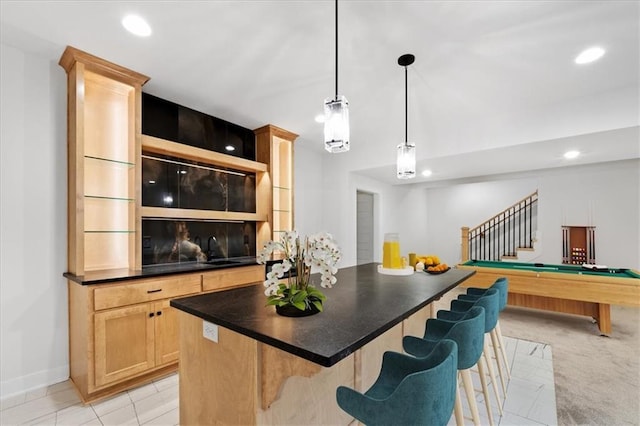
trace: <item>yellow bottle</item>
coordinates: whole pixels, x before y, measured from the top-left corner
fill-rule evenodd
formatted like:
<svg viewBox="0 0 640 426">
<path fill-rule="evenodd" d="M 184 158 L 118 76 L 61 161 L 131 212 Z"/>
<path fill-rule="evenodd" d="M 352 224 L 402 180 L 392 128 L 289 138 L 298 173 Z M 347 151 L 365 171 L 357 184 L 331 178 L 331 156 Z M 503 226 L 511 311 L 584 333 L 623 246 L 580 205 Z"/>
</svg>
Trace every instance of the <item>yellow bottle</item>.
<svg viewBox="0 0 640 426">
<path fill-rule="evenodd" d="M 383 247 L 383 268 L 394 269 L 402 269 L 402 262 L 400 252 L 400 247 L 398 238 L 398 234 L 394 233 L 389 234 L 385 234 L 385 237 Z"/>
</svg>

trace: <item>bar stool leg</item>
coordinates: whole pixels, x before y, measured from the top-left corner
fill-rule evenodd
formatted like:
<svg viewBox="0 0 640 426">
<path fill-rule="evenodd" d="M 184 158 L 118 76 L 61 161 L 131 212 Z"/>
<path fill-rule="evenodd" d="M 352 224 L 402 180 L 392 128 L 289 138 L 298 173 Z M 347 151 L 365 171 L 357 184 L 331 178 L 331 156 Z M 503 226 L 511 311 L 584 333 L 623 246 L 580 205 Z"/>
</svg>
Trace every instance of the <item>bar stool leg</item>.
<svg viewBox="0 0 640 426">
<path fill-rule="evenodd" d="M 483 393 L 488 417 L 490 426 L 494 426 L 493 418 L 489 396 L 489 392 L 487 387 L 486 378 L 486 372 L 484 367 L 485 363 L 485 359 L 481 356 L 479 359 L 477 364 Z"/>
<path fill-rule="evenodd" d="M 501 416 L 503 415 L 502 402 L 502 398 L 500 397 L 496 382 L 495 374 L 492 366 L 491 357 L 489 349 L 487 340 L 485 339 L 483 354 L 484 359 L 487 365 L 488 371 L 490 377 L 493 390 L 495 395 L 498 408 Z M 506 392 L 504 395 L 506 399 Z"/>
<path fill-rule="evenodd" d="M 490 334 L 492 344 L 497 366 L 503 392 L 506 399 L 506 386 L 504 376 L 508 373 L 504 372 L 503 374 L 503 370 L 508 370 L 505 365 L 503 369 L 503 362 L 501 361 L 500 346 L 499 340 L 498 340 L 496 328 L 494 328 Z"/>
<path fill-rule="evenodd" d="M 464 422 L 463 407 L 462 407 L 460 391 L 459 386 L 459 380 L 456 384 L 456 398 L 454 408 L 454 412 L 456 423 L 457 426 L 464 426 Z"/>
<path fill-rule="evenodd" d="M 460 370 L 460 374 L 462 378 L 465 391 L 467 398 L 471 411 L 473 422 L 475 426 L 481 426 L 475 395 L 475 391 L 473 385 L 470 369 L 466 369 L 464 370 Z"/>
<path fill-rule="evenodd" d="M 511 377 L 510 372 L 510 368 L 509 363 L 507 357 L 505 346 L 502 333 L 501 330 L 499 320 L 498 321 L 495 328 L 499 343 L 503 361 L 507 372 L 507 378 L 510 379 Z"/>
</svg>

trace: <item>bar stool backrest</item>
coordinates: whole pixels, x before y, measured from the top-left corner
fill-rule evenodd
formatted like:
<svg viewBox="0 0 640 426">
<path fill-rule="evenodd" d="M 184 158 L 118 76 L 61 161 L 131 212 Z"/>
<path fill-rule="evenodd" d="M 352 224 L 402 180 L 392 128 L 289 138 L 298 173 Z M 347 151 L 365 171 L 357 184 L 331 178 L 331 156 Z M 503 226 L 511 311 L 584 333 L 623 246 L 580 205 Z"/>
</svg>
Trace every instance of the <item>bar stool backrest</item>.
<svg viewBox="0 0 640 426">
<path fill-rule="evenodd" d="M 488 288 L 481 297 L 478 297 L 475 301 L 459 300 L 461 299 L 451 301 L 451 311 L 464 312 L 468 310 L 472 307 L 482 307 L 485 311 L 485 321 L 484 332 L 487 333 L 494 329 L 497 323 L 499 314 L 499 301 L 500 293 L 498 289 L 492 288 Z"/>
<path fill-rule="evenodd" d="M 421 358 L 389 351 L 385 352 L 379 377 L 369 390 L 363 394 L 347 387 L 341 386 L 337 388 L 336 395 L 337 402 L 341 409 L 367 425 L 446 425 L 452 414 L 456 397 L 457 375 L 457 345 L 453 340 L 442 339 L 428 356 Z"/>
<path fill-rule="evenodd" d="M 456 342 L 458 346 L 458 370 L 468 369 L 476 364 L 483 351 L 484 344 L 485 314 L 485 310 L 480 306 L 474 306 L 466 312 L 463 318 L 451 325 L 451 321 L 447 321 L 433 318 L 427 320 L 425 335 L 425 339 L 431 339 L 433 335 L 441 335 L 436 329 L 444 327 L 449 328 L 448 332 L 442 337 L 445 339 L 450 339 Z"/>
</svg>

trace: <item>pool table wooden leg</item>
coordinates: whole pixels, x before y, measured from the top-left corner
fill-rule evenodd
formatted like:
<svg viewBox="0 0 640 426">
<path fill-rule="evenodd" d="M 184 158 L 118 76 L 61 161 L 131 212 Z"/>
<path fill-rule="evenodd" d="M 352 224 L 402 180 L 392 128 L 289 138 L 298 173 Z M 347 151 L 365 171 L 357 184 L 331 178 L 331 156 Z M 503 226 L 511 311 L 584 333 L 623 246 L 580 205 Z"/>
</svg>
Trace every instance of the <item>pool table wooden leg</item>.
<svg viewBox="0 0 640 426">
<path fill-rule="evenodd" d="M 598 303 L 598 318 L 595 319 L 598 321 L 598 326 L 602 335 L 609 336 L 611 332 L 611 323 L 610 308 L 610 304 Z"/>
</svg>

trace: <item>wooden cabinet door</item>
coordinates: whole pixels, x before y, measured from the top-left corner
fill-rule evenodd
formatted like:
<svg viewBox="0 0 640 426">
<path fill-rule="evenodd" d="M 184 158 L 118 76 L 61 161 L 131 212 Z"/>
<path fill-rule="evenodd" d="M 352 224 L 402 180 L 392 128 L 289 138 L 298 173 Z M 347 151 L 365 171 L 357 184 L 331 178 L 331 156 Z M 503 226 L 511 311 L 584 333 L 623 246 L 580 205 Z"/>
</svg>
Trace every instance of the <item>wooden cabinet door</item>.
<svg viewBox="0 0 640 426">
<path fill-rule="evenodd" d="M 100 312 L 95 314 L 95 340 L 94 344 L 95 352 L 94 358 L 95 364 L 95 383 L 97 387 L 116 381 L 128 378 L 154 367 L 155 363 L 154 342 L 154 327 L 153 302 Z"/>
<path fill-rule="evenodd" d="M 176 309 L 171 307 L 169 300 L 154 303 L 155 322 L 154 320 L 155 336 L 155 361 L 157 366 L 178 361 L 179 353 L 178 319 Z"/>
</svg>

